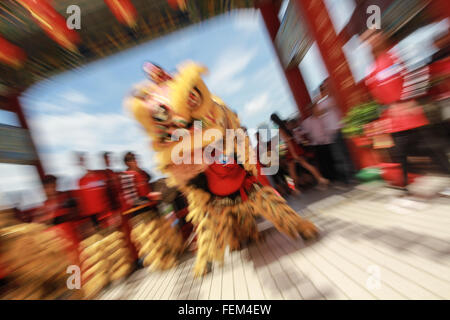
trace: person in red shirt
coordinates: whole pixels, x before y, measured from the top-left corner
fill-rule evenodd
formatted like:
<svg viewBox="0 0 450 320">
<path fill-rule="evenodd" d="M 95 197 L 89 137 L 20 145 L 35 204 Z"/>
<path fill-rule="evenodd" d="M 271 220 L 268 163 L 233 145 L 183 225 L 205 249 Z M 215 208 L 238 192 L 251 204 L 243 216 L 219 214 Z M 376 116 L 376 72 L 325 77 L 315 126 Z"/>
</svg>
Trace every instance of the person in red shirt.
<svg viewBox="0 0 450 320">
<path fill-rule="evenodd" d="M 79 264 L 77 251 L 78 247 L 79 239 L 75 226 L 76 222 L 79 218 L 78 203 L 75 199 L 73 191 L 58 191 L 57 188 L 58 179 L 53 175 L 47 175 L 42 179 L 43 187 L 46 199 L 40 207 L 30 210 L 32 217 L 30 222 L 43 224 L 47 225 L 49 231 L 57 232 L 58 236 L 66 240 L 68 242 L 67 251 L 68 259 L 74 264 Z"/>
<path fill-rule="evenodd" d="M 312 174 L 318 183 L 321 188 L 326 187 L 330 183 L 328 179 L 324 178 L 319 170 L 314 166 L 308 163 L 304 156 L 305 152 L 295 141 L 293 134 L 287 127 L 285 121 L 280 119 L 277 114 L 273 113 L 271 116 L 271 120 L 278 125 L 280 135 L 283 140 L 287 145 L 287 153 L 286 158 L 288 165 L 289 170 L 289 174 L 294 181 L 296 189 L 295 193 L 299 194 L 301 193 L 298 188 L 301 184 L 300 179 L 297 173 L 296 168 L 296 163 L 300 164 L 301 166 Z"/>
<path fill-rule="evenodd" d="M 283 168 L 283 167 L 280 163 L 276 173 L 272 175 L 268 176 L 262 174 L 262 168 L 268 165 L 261 163 L 261 154 L 260 144 L 266 144 L 266 149 L 265 151 L 267 155 L 272 149 L 272 142 L 271 140 L 264 142 L 261 137 L 260 132 L 256 132 L 255 136 L 257 144 L 255 150 L 257 161 L 258 176 L 258 180 L 262 185 L 273 186 L 281 196 L 285 196 L 289 194 L 290 190 L 285 177 L 287 174 Z"/>
<path fill-rule="evenodd" d="M 101 170 L 89 170 L 86 166 L 84 154 L 78 152 L 77 157 L 79 166 L 85 170 L 85 174 L 78 180 L 81 215 L 90 218 L 95 227 L 100 227 L 100 221 L 109 216 L 111 211 L 104 174 Z"/>
<path fill-rule="evenodd" d="M 422 109 L 414 99 L 421 96 L 424 92 L 416 89 L 424 87 L 411 80 L 406 81 L 408 71 L 387 37 L 381 30 L 368 30 L 362 34 L 361 39 L 371 46 L 375 61 L 366 80 L 366 84 L 373 97 L 378 103 L 389 106 L 381 115 L 381 119 L 389 119 L 390 123 L 389 130 L 393 138 L 395 146 L 392 151 L 392 157 L 394 161 L 402 165 L 403 173 L 403 184 L 405 188 L 408 184 L 408 167 L 407 156 L 410 151 L 419 145 L 426 147 L 428 154 L 444 173 L 450 173 L 450 165 L 443 149 L 435 143 L 431 133 L 427 128 L 429 123 Z"/>
<path fill-rule="evenodd" d="M 258 176 L 258 183 L 259 181 L 262 185 L 271 186 L 272 186 L 267 176 L 263 174 L 262 173 L 262 167 L 266 166 L 266 165 L 261 163 L 260 154 L 260 144 L 265 142 L 261 142 L 261 138 L 258 131 L 257 131 L 256 136 L 256 142 L 257 140 L 256 151 L 257 164 Z M 268 146 L 265 152 L 270 151 L 269 147 Z"/>
<path fill-rule="evenodd" d="M 136 159 L 136 155 L 131 152 L 127 152 L 124 157 L 124 162 L 127 167 L 126 173 L 133 175 L 134 179 L 135 186 L 139 197 L 142 198 L 146 198 L 151 191 L 150 183 L 151 177 L 147 172 L 139 167 Z"/>
<path fill-rule="evenodd" d="M 34 210 L 33 215 L 32 222 L 56 225 L 62 223 L 75 219 L 77 214 L 76 209 L 76 202 L 71 196 L 69 192 L 65 192 L 57 191 L 57 177 L 50 175 L 46 175 L 43 180 L 43 185 L 46 198 L 42 206 Z"/>
<path fill-rule="evenodd" d="M 102 156 L 104 161 L 105 168 L 103 172 L 105 176 L 106 188 L 107 193 L 110 204 L 111 210 L 117 210 L 121 208 L 120 199 L 120 180 L 116 172 L 115 172 L 110 168 L 111 164 L 111 152 L 104 152 Z"/>
</svg>

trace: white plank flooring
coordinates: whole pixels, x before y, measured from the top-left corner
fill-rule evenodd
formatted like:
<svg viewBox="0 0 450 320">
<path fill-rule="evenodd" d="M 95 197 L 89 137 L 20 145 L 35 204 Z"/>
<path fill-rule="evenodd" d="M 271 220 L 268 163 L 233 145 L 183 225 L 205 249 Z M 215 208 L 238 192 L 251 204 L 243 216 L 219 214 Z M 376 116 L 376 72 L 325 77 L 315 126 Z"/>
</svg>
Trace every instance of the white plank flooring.
<svg viewBox="0 0 450 320">
<path fill-rule="evenodd" d="M 151 272 L 140 270 L 124 281 L 106 289 L 99 298 L 104 299 L 339 299 L 450 299 L 450 199 L 439 198 L 426 202 L 410 202 L 405 206 L 395 198 L 400 192 L 377 184 L 359 186 L 346 193 L 330 196 L 307 206 L 299 213 L 314 221 L 321 231 L 321 238 L 308 244 L 300 239 L 294 241 L 279 233 L 273 228 L 264 231 L 265 240 L 231 253 L 227 252 L 224 265 L 214 265 L 212 272 L 202 278 L 193 279 L 192 272 L 195 257 L 189 255 L 175 268 L 162 272 Z"/>
</svg>

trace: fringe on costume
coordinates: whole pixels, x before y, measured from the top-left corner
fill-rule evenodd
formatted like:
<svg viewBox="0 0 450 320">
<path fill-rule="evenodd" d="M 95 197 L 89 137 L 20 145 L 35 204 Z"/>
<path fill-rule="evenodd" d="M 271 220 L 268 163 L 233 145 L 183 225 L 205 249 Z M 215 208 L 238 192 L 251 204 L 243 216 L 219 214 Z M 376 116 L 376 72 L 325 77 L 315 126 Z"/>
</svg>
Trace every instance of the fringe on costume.
<svg viewBox="0 0 450 320">
<path fill-rule="evenodd" d="M 154 217 L 153 219 L 146 221 L 143 219 L 134 227 L 131 233 L 131 239 L 137 248 L 139 258 L 143 259 L 143 265 L 151 270 L 164 270 L 173 267 L 177 264 L 179 257 L 184 250 L 184 240 L 182 235 L 177 229 L 177 227 L 172 226 L 170 221 L 163 217 Z"/>
<path fill-rule="evenodd" d="M 240 195 L 234 198 L 214 196 L 205 191 L 198 189 L 190 189 L 188 196 L 190 213 L 186 216 L 196 227 L 198 238 L 198 250 L 196 263 L 194 269 L 194 275 L 199 276 L 207 272 L 208 263 L 215 261 L 223 263 L 225 250 L 228 246 L 232 250 L 238 250 L 241 242 L 250 239 L 259 240 L 259 235 L 256 224 L 256 217 L 260 215 L 274 224 L 276 229 L 295 239 L 300 235 L 306 238 L 313 237 L 317 232 L 313 224 L 301 218 L 293 209 L 289 207 L 284 199 L 275 193 L 271 187 L 262 187 L 258 184 L 254 184 L 246 201 L 242 201 Z"/>
</svg>

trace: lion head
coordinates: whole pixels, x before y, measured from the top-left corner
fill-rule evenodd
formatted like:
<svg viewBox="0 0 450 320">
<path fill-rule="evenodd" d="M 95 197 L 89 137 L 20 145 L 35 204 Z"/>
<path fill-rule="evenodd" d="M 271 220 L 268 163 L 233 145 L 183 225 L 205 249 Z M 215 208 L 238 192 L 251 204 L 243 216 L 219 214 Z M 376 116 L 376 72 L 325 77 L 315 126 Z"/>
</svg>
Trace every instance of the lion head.
<svg viewBox="0 0 450 320">
<path fill-rule="evenodd" d="M 205 66 L 192 62 L 186 62 L 178 68 L 177 73 L 169 80 L 158 86 L 154 85 L 138 85 L 130 96 L 126 98 L 125 104 L 131 111 L 152 139 L 152 145 L 157 154 L 158 162 L 162 170 L 173 163 L 171 154 L 180 141 L 185 142 L 189 152 L 194 152 L 194 147 L 199 145 L 194 142 L 195 131 L 200 129 L 203 133 L 208 129 L 217 129 L 224 135 L 227 128 L 239 127 L 237 117 L 228 109 L 220 99 L 212 95 L 201 77 L 208 71 Z M 214 141 L 213 137 L 202 136 L 201 149 Z M 186 147 L 182 150 L 186 153 Z"/>
</svg>

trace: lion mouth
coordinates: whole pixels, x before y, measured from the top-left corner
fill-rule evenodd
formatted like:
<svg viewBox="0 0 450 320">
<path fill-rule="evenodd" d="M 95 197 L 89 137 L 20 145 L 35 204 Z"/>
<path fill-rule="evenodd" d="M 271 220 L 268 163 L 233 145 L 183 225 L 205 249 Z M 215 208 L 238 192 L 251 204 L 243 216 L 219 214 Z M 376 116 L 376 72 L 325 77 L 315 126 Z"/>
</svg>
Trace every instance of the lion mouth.
<svg viewBox="0 0 450 320">
<path fill-rule="evenodd" d="M 162 126 L 158 134 L 160 136 L 158 141 L 160 145 L 167 145 L 174 142 L 178 142 L 180 137 L 182 137 L 188 135 L 192 135 L 194 132 L 194 121 L 189 122 L 185 121 L 183 121 L 182 125 L 171 125 L 170 127 Z M 185 132 L 181 135 L 179 130 L 183 130 Z"/>
</svg>

